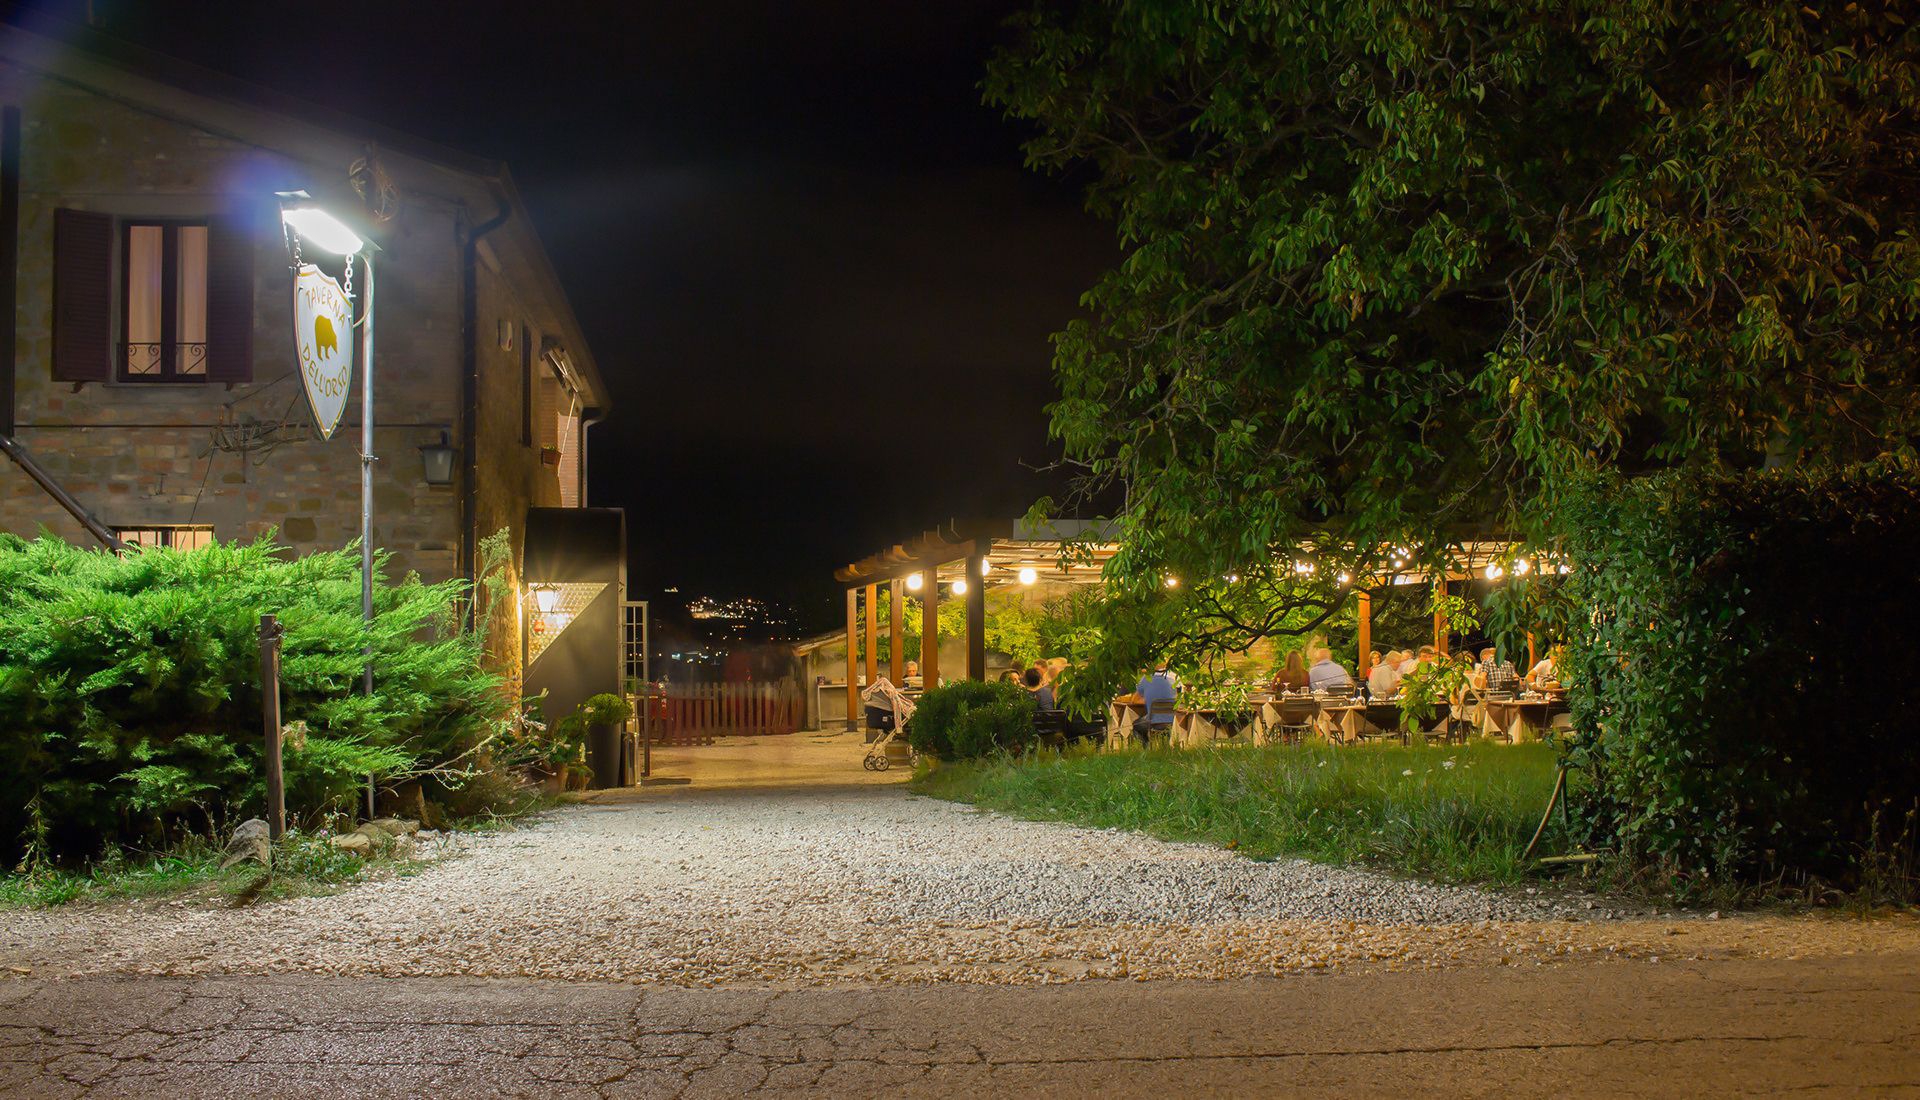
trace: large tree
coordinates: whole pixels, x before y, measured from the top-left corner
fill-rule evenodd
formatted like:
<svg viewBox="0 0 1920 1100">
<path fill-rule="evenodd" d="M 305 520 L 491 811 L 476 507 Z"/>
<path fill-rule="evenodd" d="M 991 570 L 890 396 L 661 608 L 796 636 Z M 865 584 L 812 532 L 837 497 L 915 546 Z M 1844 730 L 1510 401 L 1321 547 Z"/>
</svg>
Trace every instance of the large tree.
<svg viewBox="0 0 1920 1100">
<path fill-rule="evenodd" d="M 1125 258 L 1084 297 L 1088 313 L 1056 336 L 1054 428 L 1087 493 L 1120 499 L 1126 549 L 1114 564 L 1105 679 L 1173 633 L 1203 650 L 1275 629 L 1308 629 L 1338 601 L 1337 574 L 1370 575 L 1397 549 L 1430 558 L 1460 529 L 1549 535 L 1556 494 L 1582 470 L 1816 461 L 1911 450 L 1920 409 L 1915 383 L 1920 251 L 1916 222 L 1920 43 L 1904 2 L 1801 3 L 1796 0 L 1088 0 L 1031 10 L 988 70 L 987 98 L 1033 126 L 1028 163 L 1085 180 L 1090 209 L 1115 224 Z"/>
</svg>

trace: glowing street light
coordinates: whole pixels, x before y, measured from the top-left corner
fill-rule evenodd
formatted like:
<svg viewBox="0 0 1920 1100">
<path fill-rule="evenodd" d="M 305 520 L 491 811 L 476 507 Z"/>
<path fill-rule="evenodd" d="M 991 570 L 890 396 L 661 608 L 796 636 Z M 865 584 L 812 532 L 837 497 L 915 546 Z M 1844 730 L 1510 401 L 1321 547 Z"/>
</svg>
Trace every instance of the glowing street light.
<svg viewBox="0 0 1920 1100">
<path fill-rule="evenodd" d="M 378 249 L 330 212 L 313 202 L 305 191 L 279 192 L 282 223 L 291 236 L 344 259 L 349 287 L 356 257 L 364 269 L 364 308 L 358 325 L 361 335 L 362 407 L 361 470 L 362 620 L 370 626 L 373 620 L 373 531 L 374 397 L 373 374 L 374 342 L 374 269 L 370 254 Z M 370 696 L 373 690 L 373 669 L 370 648 L 364 649 L 363 692 Z"/>
<path fill-rule="evenodd" d="M 282 222 L 309 243 L 336 256 L 351 257 L 358 255 L 366 245 L 363 239 L 327 210 L 314 205 L 290 205 L 282 208 Z"/>
</svg>

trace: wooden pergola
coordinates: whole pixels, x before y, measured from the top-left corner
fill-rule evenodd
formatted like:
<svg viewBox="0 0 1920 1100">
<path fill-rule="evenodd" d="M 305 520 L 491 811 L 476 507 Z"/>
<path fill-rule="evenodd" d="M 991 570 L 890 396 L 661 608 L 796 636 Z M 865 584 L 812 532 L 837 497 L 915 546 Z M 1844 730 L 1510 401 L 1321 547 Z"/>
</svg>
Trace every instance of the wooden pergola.
<svg viewBox="0 0 1920 1100">
<path fill-rule="evenodd" d="M 1025 569 L 1037 579 L 1078 584 L 1101 584 L 1104 566 L 1119 546 L 1102 538 L 1112 529 L 1107 521 L 1058 521 L 1044 530 L 1029 529 L 1023 521 L 949 523 L 836 570 L 835 578 L 846 584 L 846 683 L 849 729 L 858 728 L 862 663 L 868 684 L 878 676 L 878 638 L 904 639 L 904 609 L 908 596 L 921 599 L 921 676 L 926 687 L 939 684 L 938 615 L 943 593 L 966 600 L 966 678 L 986 678 L 986 590 L 1020 583 Z M 1465 540 L 1449 546 L 1444 571 L 1393 568 L 1353 587 L 1357 603 L 1356 676 L 1364 677 L 1371 669 L 1373 592 L 1405 586 L 1434 586 L 1481 577 L 1490 566 L 1505 569 L 1512 563 L 1515 546 L 1506 540 Z M 1433 645 L 1443 656 L 1448 650 L 1449 622 L 1443 609 L 1433 616 Z M 904 677 L 904 647 L 890 643 L 887 676 L 898 685 Z M 879 590 L 888 585 L 889 613 L 883 636 L 878 618 Z M 1075 540 L 1078 553 L 1066 561 L 1068 539 Z M 1528 664 L 1534 663 L 1534 638 L 1528 634 Z M 964 582 L 962 591 L 954 593 L 955 582 Z"/>
<path fill-rule="evenodd" d="M 982 680 L 986 677 L 986 595 L 989 588 L 1023 584 L 1023 577 L 1078 584 L 1099 584 L 1104 563 L 1118 546 L 1097 541 L 1108 528 L 1105 522 L 1061 520 L 1040 528 L 1005 520 L 945 524 L 836 570 L 835 578 L 846 584 L 846 616 L 848 729 L 859 728 L 861 664 L 869 684 L 878 676 L 878 605 L 881 584 L 889 589 L 889 613 L 884 636 L 890 640 L 887 675 L 897 685 L 904 680 L 904 617 L 907 597 L 921 600 L 921 676 L 928 688 L 939 684 L 938 615 L 943 595 L 966 600 L 966 678 Z M 1076 540 L 1075 555 L 1066 555 L 1068 540 Z"/>
</svg>

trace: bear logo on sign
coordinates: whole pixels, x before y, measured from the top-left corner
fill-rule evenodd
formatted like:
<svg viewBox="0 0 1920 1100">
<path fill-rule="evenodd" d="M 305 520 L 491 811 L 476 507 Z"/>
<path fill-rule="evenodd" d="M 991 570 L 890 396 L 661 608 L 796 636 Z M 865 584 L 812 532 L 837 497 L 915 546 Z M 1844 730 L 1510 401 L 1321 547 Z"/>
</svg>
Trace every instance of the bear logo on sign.
<svg viewBox="0 0 1920 1100">
<path fill-rule="evenodd" d="M 316 351 L 337 352 L 338 348 L 338 341 L 330 319 L 325 316 L 315 317 L 314 335 Z"/>
</svg>

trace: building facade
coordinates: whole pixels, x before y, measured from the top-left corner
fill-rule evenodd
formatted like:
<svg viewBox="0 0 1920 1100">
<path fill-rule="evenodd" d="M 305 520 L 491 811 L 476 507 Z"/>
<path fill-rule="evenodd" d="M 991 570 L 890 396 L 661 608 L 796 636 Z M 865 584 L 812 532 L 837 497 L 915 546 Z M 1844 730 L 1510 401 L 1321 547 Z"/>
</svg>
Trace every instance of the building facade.
<svg viewBox="0 0 1920 1100">
<path fill-rule="evenodd" d="M 517 674 L 524 634 L 518 570 L 529 508 L 584 506 L 586 428 L 610 406 L 593 358 L 505 167 L 312 107 L 196 67 L 101 39 L 63 40 L 0 26 L 0 239 L 0 255 L 11 250 L 12 339 L 0 332 L 0 428 L 84 509 L 127 541 L 188 546 L 273 533 L 296 552 L 341 548 L 360 534 L 360 366 L 345 417 L 331 441 L 322 441 L 309 414 L 294 356 L 291 254 L 275 194 L 302 190 L 363 226 L 376 245 L 375 543 L 392 555 L 390 573 L 473 579 L 489 535 L 508 532 L 513 606 L 491 608 L 492 648 Z M 91 541 L 87 529 L 20 468 L 0 462 L 0 529 L 29 537 L 44 529 L 73 542 Z M 450 477 L 430 479 L 422 448 L 452 448 Z M 340 277 L 340 261 L 307 248 L 304 258 Z"/>
</svg>

